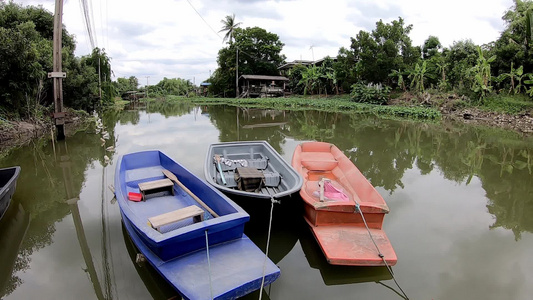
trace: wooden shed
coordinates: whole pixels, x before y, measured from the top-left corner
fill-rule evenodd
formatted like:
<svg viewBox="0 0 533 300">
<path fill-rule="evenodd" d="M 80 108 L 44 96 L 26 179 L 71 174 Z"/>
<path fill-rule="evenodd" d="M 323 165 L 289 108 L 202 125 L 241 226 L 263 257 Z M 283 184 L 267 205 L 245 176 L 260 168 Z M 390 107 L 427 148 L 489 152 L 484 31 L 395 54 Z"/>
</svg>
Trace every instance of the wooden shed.
<svg viewBox="0 0 533 300">
<path fill-rule="evenodd" d="M 262 97 L 283 97 L 285 94 L 286 82 L 290 81 L 288 78 L 281 76 L 253 75 L 240 75 L 239 80 L 240 93 L 239 98 Z"/>
</svg>

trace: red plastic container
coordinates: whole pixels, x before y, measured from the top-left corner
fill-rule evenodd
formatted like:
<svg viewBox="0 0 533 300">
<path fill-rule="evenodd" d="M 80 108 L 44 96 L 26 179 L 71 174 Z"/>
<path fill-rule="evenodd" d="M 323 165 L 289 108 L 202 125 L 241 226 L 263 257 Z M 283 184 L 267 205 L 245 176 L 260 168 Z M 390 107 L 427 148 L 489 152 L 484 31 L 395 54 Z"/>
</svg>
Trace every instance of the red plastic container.
<svg viewBox="0 0 533 300">
<path fill-rule="evenodd" d="M 128 194 L 128 198 L 131 202 L 132 201 L 138 202 L 142 200 L 142 195 L 141 193 L 129 192 Z"/>
</svg>

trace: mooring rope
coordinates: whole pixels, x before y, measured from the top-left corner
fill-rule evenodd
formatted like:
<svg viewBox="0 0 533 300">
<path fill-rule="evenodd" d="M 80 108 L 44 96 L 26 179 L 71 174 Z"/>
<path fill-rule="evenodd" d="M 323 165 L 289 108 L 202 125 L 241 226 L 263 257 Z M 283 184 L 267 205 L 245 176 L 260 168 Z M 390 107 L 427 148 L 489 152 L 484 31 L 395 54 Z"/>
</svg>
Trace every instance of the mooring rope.
<svg viewBox="0 0 533 300">
<path fill-rule="evenodd" d="M 265 255 L 263 267 L 262 279 L 261 286 L 259 292 L 259 300 L 263 299 L 262 298 L 262 291 L 264 286 L 266 269 L 266 264 L 268 256 L 269 245 L 270 241 L 272 222 L 273 216 L 273 212 L 274 204 L 277 203 L 281 203 L 273 198 L 275 197 L 271 197 L 271 205 L 270 216 L 268 233 L 267 238 L 267 242 L 265 251 Z"/>
<path fill-rule="evenodd" d="M 209 280 L 210 294 L 210 299 L 213 299 L 212 280 L 211 272 L 210 257 L 209 252 L 208 235 L 208 231 L 206 228 L 205 232 L 206 244 L 207 257 L 208 267 Z"/>
<path fill-rule="evenodd" d="M 361 216 L 368 233 L 373 243 L 377 250 L 378 254 L 378 255 L 383 261 L 387 269 L 391 275 L 393 280 L 397 286 L 403 294 L 405 298 L 405 299 L 409 299 L 405 292 L 403 290 L 400 286 L 396 279 L 394 275 L 394 273 L 391 268 L 388 264 L 384 256 L 381 252 L 371 233 L 366 221 L 366 220 L 360 208 L 360 206 L 358 202 L 354 200 L 355 204 L 355 209 Z"/>
</svg>

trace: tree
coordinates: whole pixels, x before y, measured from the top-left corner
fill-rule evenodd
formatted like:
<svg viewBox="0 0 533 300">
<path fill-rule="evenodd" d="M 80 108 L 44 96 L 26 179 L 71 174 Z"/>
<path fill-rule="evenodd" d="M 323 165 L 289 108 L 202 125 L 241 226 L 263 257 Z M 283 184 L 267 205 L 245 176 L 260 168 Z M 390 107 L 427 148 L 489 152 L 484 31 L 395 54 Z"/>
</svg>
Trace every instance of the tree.
<svg viewBox="0 0 533 300">
<path fill-rule="evenodd" d="M 420 57 L 420 47 L 413 47 L 409 34 L 412 29 L 412 25 L 405 26 L 403 18 L 396 19 L 389 24 L 386 24 L 381 20 L 376 23 L 376 28 L 370 33 L 364 31 L 360 31 L 355 38 L 351 38 L 351 47 L 354 58 L 357 62 L 355 66 L 358 80 L 364 80 L 369 82 L 382 83 L 389 83 L 389 75 L 392 70 L 405 69 L 417 62 Z"/>
<path fill-rule="evenodd" d="M 179 78 L 169 79 L 165 77 L 165 78 L 156 85 L 163 94 L 168 95 L 184 96 L 194 89 L 192 83 L 188 80 L 183 79 Z"/>
<path fill-rule="evenodd" d="M 129 91 L 137 91 L 138 89 L 138 80 L 135 76 L 131 76 L 128 78 L 117 78 L 117 81 L 115 82 L 114 83 L 118 94 L 121 95 Z"/>
<path fill-rule="evenodd" d="M 438 37 L 433 36 L 429 36 L 424 43 L 422 50 L 423 58 L 425 59 L 429 59 L 434 56 L 438 54 L 440 49 L 442 48 L 442 46 L 438 38 Z"/>
<path fill-rule="evenodd" d="M 452 88 L 469 88 L 471 84 L 469 80 L 469 70 L 477 64 L 478 56 L 477 46 L 473 42 L 472 40 L 462 40 L 454 43 L 450 48 L 443 51 L 444 59 L 444 63 L 450 66 L 448 73 L 447 80 Z"/>
<path fill-rule="evenodd" d="M 514 0 L 514 6 L 504 13 L 502 19 L 506 22 L 506 27 L 494 44 L 491 54 L 498 56 L 492 67 L 494 74 L 500 74 L 508 71 L 511 63 L 517 66 L 522 65 L 524 73 L 528 73 L 533 72 L 533 51 L 531 46 L 532 42 L 531 35 L 531 15 L 533 8 L 533 2 L 528 0 L 524 1 L 520 0 Z"/>
<path fill-rule="evenodd" d="M 211 93 L 215 95 L 235 96 L 236 49 L 239 48 L 239 58 L 238 62 L 240 74 L 261 75 L 279 75 L 278 67 L 285 62 L 285 56 L 280 53 L 284 45 L 279 39 L 278 35 L 258 27 L 248 28 L 244 29 L 238 28 L 234 28 L 234 42 L 219 50 L 217 61 L 218 67 L 209 81 L 213 83 L 209 88 Z"/>
<path fill-rule="evenodd" d="M 32 111 L 43 111 L 53 103 L 52 81 L 47 79 L 47 73 L 52 71 L 52 45 L 54 21 L 53 14 L 41 7 L 23 7 L 12 2 L 6 3 L 1 1 L 0 6 L 0 111 L 13 117 L 32 118 Z M 62 38 L 62 51 L 63 71 L 67 73 L 67 79 L 63 80 L 64 105 L 77 109 L 94 109 L 100 97 L 100 90 L 102 90 L 102 100 L 107 103 L 112 97 L 115 92 L 110 79 L 112 72 L 110 66 L 110 60 L 102 49 L 94 49 L 90 56 L 79 58 L 75 57 L 74 52 L 75 46 L 74 37 L 63 27 Z"/>
<path fill-rule="evenodd" d="M 226 32 L 225 37 L 224 35 L 223 41 L 224 43 L 227 39 L 230 44 L 231 44 L 234 38 L 234 33 L 236 28 L 237 28 L 242 24 L 241 22 L 237 23 L 235 23 L 235 13 L 231 16 L 229 15 L 225 17 L 226 18 L 220 21 L 223 25 L 222 29 L 218 32 Z"/>
<path fill-rule="evenodd" d="M 7 3 L 3 2 L 0 5 L 0 110 L 4 110 L 16 117 L 29 117 L 27 107 L 44 106 L 52 102 L 51 81 L 47 79 L 47 72 L 52 71 L 52 52 L 53 18 L 52 14 L 41 7 L 23 7 L 12 2 Z M 64 62 L 64 70 L 68 69 L 73 60 L 74 40 L 64 28 L 62 44 L 65 57 Z"/>
<path fill-rule="evenodd" d="M 336 61 L 333 64 L 333 68 L 335 71 L 338 84 L 343 91 L 349 91 L 351 86 L 356 82 L 356 77 L 355 66 L 356 62 L 355 60 L 354 53 L 345 47 L 341 47 L 339 50 Z"/>
</svg>

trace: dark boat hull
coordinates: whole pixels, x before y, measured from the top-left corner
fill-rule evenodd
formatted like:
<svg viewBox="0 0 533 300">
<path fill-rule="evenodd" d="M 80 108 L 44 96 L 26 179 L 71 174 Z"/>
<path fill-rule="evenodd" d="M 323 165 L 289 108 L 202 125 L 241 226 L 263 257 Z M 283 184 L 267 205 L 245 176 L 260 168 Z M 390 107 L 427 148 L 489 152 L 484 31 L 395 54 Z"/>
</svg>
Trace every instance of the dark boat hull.
<svg viewBox="0 0 533 300">
<path fill-rule="evenodd" d="M 13 195 L 16 189 L 17 180 L 21 169 L 18 165 L 14 167 L 0 169 L 0 220 L 7 210 L 10 204 Z"/>
</svg>

